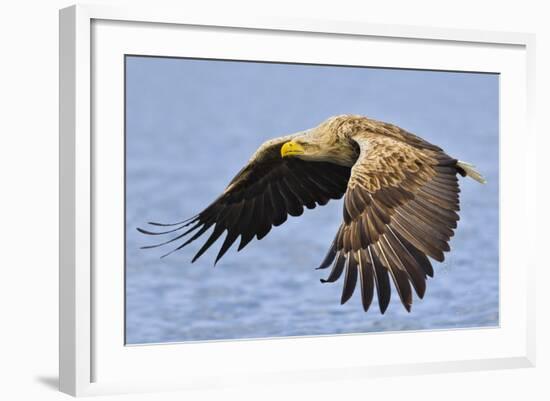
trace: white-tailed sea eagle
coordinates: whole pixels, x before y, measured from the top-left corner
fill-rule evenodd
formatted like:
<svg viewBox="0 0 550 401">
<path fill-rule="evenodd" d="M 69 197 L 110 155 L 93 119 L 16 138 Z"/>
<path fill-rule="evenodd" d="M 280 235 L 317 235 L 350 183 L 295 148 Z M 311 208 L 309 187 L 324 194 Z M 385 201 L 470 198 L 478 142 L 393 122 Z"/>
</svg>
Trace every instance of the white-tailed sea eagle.
<svg viewBox="0 0 550 401">
<path fill-rule="evenodd" d="M 199 258 L 223 233 L 227 232 L 216 259 L 216 263 L 240 236 L 239 251 L 255 237 L 259 240 L 266 236 L 272 227 L 284 224 L 288 215 L 300 216 L 306 208 L 311 209 L 343 196 L 343 220 L 326 256 L 318 268 L 333 268 L 324 282 L 335 282 L 344 272 L 344 281 L 341 303 L 345 303 L 352 295 L 359 277 L 364 311 L 368 310 L 376 290 L 380 312 L 384 314 L 390 299 L 390 279 L 394 284 L 402 303 L 408 312 L 412 304 L 412 287 L 420 298 L 424 297 L 427 276 L 434 276 L 430 258 L 442 262 L 459 219 L 459 189 L 457 175 L 468 176 L 484 184 L 484 179 L 472 166 L 447 155 L 442 149 L 394 125 L 355 115 L 343 115 L 330 118 L 315 128 L 267 141 L 260 147 L 217 199 L 197 215 L 185 221 L 172 224 L 149 223 L 154 226 L 168 227 L 159 232 L 138 228 L 140 232 L 152 235 L 175 233 L 174 237 L 164 243 L 142 247 L 150 248 L 182 240 L 175 250 L 181 249 L 213 227 L 213 231 L 192 260 Z"/>
</svg>

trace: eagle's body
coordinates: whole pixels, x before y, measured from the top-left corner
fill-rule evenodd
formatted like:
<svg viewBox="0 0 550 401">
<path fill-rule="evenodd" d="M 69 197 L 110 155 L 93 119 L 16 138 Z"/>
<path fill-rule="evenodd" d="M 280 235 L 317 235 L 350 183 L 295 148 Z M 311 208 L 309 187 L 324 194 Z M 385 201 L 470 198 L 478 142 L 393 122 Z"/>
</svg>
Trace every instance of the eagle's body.
<svg viewBox="0 0 550 401">
<path fill-rule="evenodd" d="M 157 246 L 172 242 L 191 234 L 176 250 L 196 239 L 213 226 L 214 230 L 192 261 L 197 259 L 227 230 L 227 234 L 216 259 L 216 263 L 240 235 L 239 251 L 254 238 L 262 239 L 273 227 L 285 223 L 287 215 L 300 216 L 305 207 L 310 209 L 344 196 L 343 219 L 327 255 L 319 268 L 333 267 L 325 282 L 335 282 L 345 271 L 342 304 L 351 297 L 359 276 L 364 310 L 369 309 L 376 288 L 380 312 L 386 311 L 390 297 L 390 276 L 407 311 L 412 303 L 411 283 L 419 297 L 424 297 L 426 277 L 434 275 L 428 256 L 438 261 L 443 261 L 445 252 L 450 250 L 448 243 L 457 225 L 459 205 L 457 173 L 484 182 L 482 177 L 469 165 L 450 157 L 440 148 L 394 125 L 355 115 L 345 115 L 330 118 L 314 129 L 266 141 L 260 147 L 217 199 L 203 211 L 189 220 L 170 225 L 176 227 L 161 233 L 138 229 L 148 235 L 184 231 L 175 237 Z"/>
</svg>

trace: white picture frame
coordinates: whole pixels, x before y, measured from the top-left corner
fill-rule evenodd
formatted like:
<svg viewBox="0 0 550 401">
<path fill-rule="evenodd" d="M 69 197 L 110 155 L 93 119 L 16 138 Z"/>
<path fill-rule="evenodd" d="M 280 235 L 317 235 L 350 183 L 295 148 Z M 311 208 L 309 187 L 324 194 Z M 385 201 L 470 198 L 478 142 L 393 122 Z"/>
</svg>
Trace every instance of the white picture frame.
<svg viewBox="0 0 550 401">
<path fill-rule="evenodd" d="M 365 22 L 298 20 L 279 18 L 238 19 L 208 15 L 187 14 L 185 9 L 165 10 L 153 8 L 113 8 L 106 6 L 79 5 L 60 10 L 60 390 L 74 396 L 149 391 L 207 388 L 225 386 L 366 377 L 535 366 L 533 253 L 527 236 L 514 237 L 514 231 L 534 232 L 535 136 L 532 126 L 534 75 L 534 36 L 529 34 L 369 24 Z M 497 72 L 501 74 L 501 304 L 499 328 L 336 336 L 125 347 L 119 321 L 122 313 L 121 257 L 117 248 L 123 235 L 123 220 L 118 218 L 123 207 L 117 188 L 120 184 L 121 148 L 122 94 L 119 90 L 122 71 L 118 69 L 122 54 L 178 55 L 259 60 L 325 62 L 338 59 L 340 63 L 365 65 L 363 60 L 335 51 L 326 56 L 298 54 L 301 46 L 329 45 L 335 37 L 345 46 L 366 45 L 378 57 L 377 66 Z M 179 35 L 196 35 L 198 47 L 184 49 Z M 378 352 L 390 343 L 400 351 L 397 356 Z M 259 35 L 273 46 L 255 46 L 254 35 Z M 101 194 L 111 190 L 115 200 L 105 202 Z M 98 130 L 114 133 L 107 138 L 94 136 Z M 224 34 L 224 49 L 215 45 L 220 36 Z M 240 40 L 238 52 L 226 44 Z M 523 183 L 521 192 L 506 182 Z M 400 45 L 401 52 L 379 50 Z M 531 145 L 519 147 L 518 140 Z M 362 353 L 369 351 L 367 361 Z"/>
</svg>

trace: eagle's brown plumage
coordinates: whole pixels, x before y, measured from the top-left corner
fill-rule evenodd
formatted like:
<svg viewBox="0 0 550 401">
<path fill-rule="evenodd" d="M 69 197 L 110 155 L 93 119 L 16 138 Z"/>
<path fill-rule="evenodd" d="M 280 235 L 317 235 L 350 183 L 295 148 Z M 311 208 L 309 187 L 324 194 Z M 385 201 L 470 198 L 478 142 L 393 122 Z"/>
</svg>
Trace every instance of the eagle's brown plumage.
<svg viewBox="0 0 550 401">
<path fill-rule="evenodd" d="M 262 145 L 219 197 L 200 213 L 189 220 L 171 225 L 150 223 L 159 226 L 175 226 L 165 232 L 139 231 L 151 235 L 180 233 L 167 241 L 147 248 L 163 245 L 179 240 L 183 241 L 174 251 L 182 248 L 213 227 L 213 231 L 192 260 L 197 260 L 226 230 L 227 234 L 216 258 L 216 263 L 240 236 L 239 251 L 254 238 L 262 239 L 272 228 L 286 222 L 287 215 L 300 216 L 305 207 L 310 209 L 344 196 L 343 219 L 328 253 L 319 268 L 332 268 L 325 282 L 333 282 L 345 274 L 341 303 L 345 303 L 352 295 L 359 279 L 364 310 L 368 311 L 376 288 L 380 311 L 384 313 L 389 303 L 391 278 L 405 307 L 409 312 L 412 304 L 412 287 L 420 298 L 424 297 L 427 276 L 434 276 L 429 257 L 441 262 L 449 248 L 448 243 L 457 226 L 459 205 L 457 173 L 483 182 L 482 178 L 471 166 L 450 157 L 440 148 L 394 125 L 358 116 L 332 117 L 312 130 L 271 140 Z"/>
</svg>

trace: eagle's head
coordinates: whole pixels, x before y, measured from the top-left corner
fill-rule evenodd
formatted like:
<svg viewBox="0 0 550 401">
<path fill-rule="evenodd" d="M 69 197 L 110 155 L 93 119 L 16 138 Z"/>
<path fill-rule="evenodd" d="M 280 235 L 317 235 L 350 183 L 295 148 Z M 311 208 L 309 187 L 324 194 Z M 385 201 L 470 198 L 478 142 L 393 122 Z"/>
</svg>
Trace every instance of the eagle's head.
<svg viewBox="0 0 550 401">
<path fill-rule="evenodd" d="M 331 123 L 334 119 L 330 119 L 317 127 L 313 128 L 293 137 L 292 140 L 285 142 L 280 148 L 281 157 L 286 158 L 295 157 L 307 161 L 322 161 L 350 167 L 355 163 L 358 155 L 357 144 L 346 136 L 339 134 L 338 127 Z"/>
</svg>

